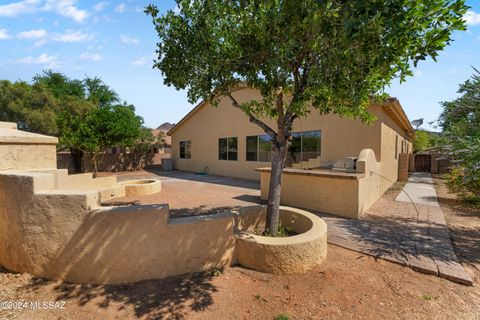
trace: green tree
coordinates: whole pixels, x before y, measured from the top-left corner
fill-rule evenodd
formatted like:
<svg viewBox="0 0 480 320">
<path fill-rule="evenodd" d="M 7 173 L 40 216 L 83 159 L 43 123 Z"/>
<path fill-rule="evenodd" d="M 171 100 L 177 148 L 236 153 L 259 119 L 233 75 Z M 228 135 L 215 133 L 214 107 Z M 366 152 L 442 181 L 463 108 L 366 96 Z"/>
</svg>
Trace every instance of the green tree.
<svg viewBox="0 0 480 320">
<path fill-rule="evenodd" d="M 87 99 L 99 107 L 103 107 L 112 105 L 120 102 L 119 95 L 98 77 L 91 78 L 87 76 L 83 81 L 87 94 Z"/>
<path fill-rule="evenodd" d="M 450 43 L 452 31 L 466 29 L 462 17 L 467 8 L 462 0 L 329 1 L 325 0 L 262 0 L 177 0 L 178 12 L 171 10 L 161 17 L 156 5 L 149 5 L 145 10 L 151 17 L 159 37 L 155 67 L 163 73 L 165 83 L 179 89 L 187 89 L 189 100 L 209 99 L 215 106 L 222 95 L 231 100 L 233 106 L 243 111 L 251 122 L 261 127 L 271 138 L 273 155 L 267 213 L 267 229 L 275 236 L 278 228 L 282 170 L 284 166 L 294 121 L 301 117 L 307 117 L 312 107 L 322 114 L 333 113 L 372 122 L 374 118 L 368 111 L 369 99 L 383 97 L 383 90 L 396 76 L 402 80 L 412 74 L 411 67 L 428 57 L 435 58 L 440 50 Z M 232 94 L 232 88 L 241 84 L 258 89 L 264 99 L 241 102 Z M 268 125 L 267 118 L 274 119 L 275 126 Z"/>
<path fill-rule="evenodd" d="M 464 83 L 460 85 L 458 92 L 462 95 L 453 101 L 441 103 L 444 109 L 440 117 L 439 121 L 446 135 L 448 142 L 451 146 L 452 152 L 454 170 L 450 174 L 449 185 L 453 191 L 459 192 L 466 198 L 474 201 L 480 203 L 480 73 L 476 68 L 473 76 Z"/>
<path fill-rule="evenodd" d="M 73 96 L 85 100 L 86 97 L 84 84 L 81 80 L 73 79 L 68 78 L 67 76 L 61 73 L 50 70 L 44 70 L 42 74 L 38 74 L 33 77 L 33 85 L 42 85 L 46 87 L 56 98 L 61 98 L 67 96 Z"/>
<path fill-rule="evenodd" d="M 27 131 L 50 135 L 57 135 L 57 129 L 55 121 L 55 116 L 59 108 L 58 100 L 43 86 L 32 86 L 25 82 L 21 81 L 13 83 L 7 80 L 0 80 L 0 121 L 5 121 L 14 122 L 18 124 L 19 129 Z"/>
<path fill-rule="evenodd" d="M 426 150 L 437 147 L 441 147 L 445 144 L 445 140 L 441 133 L 435 133 L 420 129 L 421 130 L 416 130 L 415 135 L 415 139 L 413 143 L 414 152 Z"/>
<path fill-rule="evenodd" d="M 133 147 L 141 136 L 142 130 L 143 119 L 135 114 L 134 106 L 126 104 L 100 108 L 95 108 L 86 113 L 84 117 L 76 117 L 66 112 L 60 114 L 58 120 L 59 126 L 61 130 L 60 143 L 73 149 L 80 150 L 91 155 L 91 167 L 95 176 L 97 172 L 97 158 L 100 153 L 104 152 L 106 148 L 117 146 Z"/>
</svg>

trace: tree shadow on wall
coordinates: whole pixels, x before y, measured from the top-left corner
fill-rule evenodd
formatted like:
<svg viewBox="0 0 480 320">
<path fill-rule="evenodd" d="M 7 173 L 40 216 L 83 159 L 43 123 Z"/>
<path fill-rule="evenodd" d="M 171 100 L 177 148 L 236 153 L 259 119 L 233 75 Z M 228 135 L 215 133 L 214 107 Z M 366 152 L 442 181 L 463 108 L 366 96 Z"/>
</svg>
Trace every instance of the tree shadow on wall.
<svg viewBox="0 0 480 320">
<path fill-rule="evenodd" d="M 211 282 L 214 275 L 211 271 L 199 273 L 188 274 L 160 280 L 148 280 L 130 284 L 116 285 L 99 285 L 62 283 L 53 285 L 53 290 L 56 294 L 56 300 L 68 303 L 76 303 L 81 307 L 91 302 L 97 304 L 99 308 L 113 307 L 120 311 L 126 309 L 127 306 L 132 306 L 135 316 L 150 319 L 186 319 L 189 313 L 202 311 L 213 304 L 212 294 L 218 290 Z M 22 289 L 43 292 L 46 286 L 50 286 L 53 282 L 39 278 L 33 278 L 30 284 Z"/>
</svg>

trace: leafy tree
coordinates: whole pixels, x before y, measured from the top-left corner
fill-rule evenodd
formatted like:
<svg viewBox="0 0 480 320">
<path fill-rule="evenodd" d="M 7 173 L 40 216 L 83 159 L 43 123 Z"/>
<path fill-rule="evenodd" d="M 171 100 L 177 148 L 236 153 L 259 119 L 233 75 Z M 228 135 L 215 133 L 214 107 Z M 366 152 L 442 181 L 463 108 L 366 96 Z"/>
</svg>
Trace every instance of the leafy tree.
<svg viewBox="0 0 480 320">
<path fill-rule="evenodd" d="M 460 85 L 458 92 L 462 95 L 453 101 L 441 103 L 444 109 L 440 117 L 439 122 L 446 134 L 449 143 L 452 147 L 452 153 L 454 168 L 451 173 L 449 186 L 455 191 L 459 192 L 465 197 L 480 203 L 480 73 L 476 68 L 473 76 L 464 83 Z"/>
<path fill-rule="evenodd" d="M 135 115 L 133 106 L 117 105 L 120 101 L 118 94 L 100 79 L 96 77 L 92 78 L 87 77 L 83 80 L 72 79 L 61 73 L 48 69 L 41 74 L 34 76 L 32 84 L 21 81 L 13 83 L 6 80 L 0 81 L 0 120 L 16 122 L 20 129 L 60 137 L 60 148 L 69 147 L 73 157 L 76 170 L 80 172 L 84 151 L 93 154 L 94 169 L 96 169 L 96 158 L 98 153 L 111 144 L 125 146 L 132 146 L 131 136 L 137 138 L 142 134 L 141 127 L 143 120 Z M 100 122 L 104 120 L 106 121 L 103 127 Z M 125 130 L 120 126 L 126 125 Z M 151 143 L 156 143 L 153 138 Z"/>
<path fill-rule="evenodd" d="M 275 235 L 278 229 L 281 177 L 292 132 L 292 125 L 296 119 L 307 116 L 314 109 L 322 114 L 333 113 L 370 122 L 375 119 L 368 111 L 370 97 L 381 98 L 384 87 L 396 76 L 402 80 L 412 74 L 411 67 L 429 56 L 435 59 L 439 51 L 451 42 L 452 31 L 466 29 L 462 17 L 467 8 L 462 0 L 329 1 L 323 0 L 262 0 L 176 0 L 179 10 L 175 13 L 172 9 L 160 17 L 156 5 L 149 5 L 145 11 L 151 16 L 160 40 L 157 45 L 158 57 L 153 65 L 163 73 L 165 83 L 179 89 L 187 89 L 189 100 L 207 99 L 216 105 L 222 95 L 230 99 L 234 107 L 244 111 L 250 121 L 263 129 L 271 138 L 273 153 L 267 215 L 267 230 Z M 258 89 L 263 100 L 238 101 L 231 89 L 241 84 Z M 267 118 L 274 119 L 274 126 L 269 126 Z"/>
<path fill-rule="evenodd" d="M 42 74 L 38 74 L 33 77 L 33 84 L 45 86 L 56 98 L 61 98 L 67 96 L 73 96 L 85 100 L 85 89 L 84 85 L 81 80 L 73 79 L 68 78 L 67 76 L 61 73 L 50 70 L 44 70 Z"/>
<path fill-rule="evenodd" d="M 115 105 L 110 107 L 96 108 L 91 110 L 83 117 L 76 117 L 66 112 L 60 114 L 58 122 L 62 133 L 60 137 L 60 143 L 73 149 L 80 150 L 91 155 L 91 166 L 95 176 L 97 172 L 97 157 L 101 153 L 108 147 L 121 146 L 129 147 L 134 145 L 140 137 L 143 131 L 142 130 L 143 119 L 135 114 L 135 110 L 133 105 Z"/>
<path fill-rule="evenodd" d="M 58 101 L 47 89 L 42 86 L 32 86 L 25 82 L 20 81 L 13 83 L 7 80 L 0 80 L 0 121 L 4 121 L 17 122 L 19 129 L 34 132 L 50 135 L 57 135 L 57 129 L 55 121 L 55 115 L 59 108 Z"/>
<path fill-rule="evenodd" d="M 416 135 L 415 139 L 413 143 L 413 147 L 415 152 L 426 150 L 444 145 L 445 143 L 444 139 L 441 134 L 427 131 L 425 130 L 416 130 L 415 135 Z"/>
<path fill-rule="evenodd" d="M 87 94 L 87 99 L 96 105 L 96 106 L 103 107 L 115 104 L 120 102 L 118 94 L 102 81 L 100 78 L 96 77 L 92 78 L 86 77 L 83 81 Z"/>
</svg>

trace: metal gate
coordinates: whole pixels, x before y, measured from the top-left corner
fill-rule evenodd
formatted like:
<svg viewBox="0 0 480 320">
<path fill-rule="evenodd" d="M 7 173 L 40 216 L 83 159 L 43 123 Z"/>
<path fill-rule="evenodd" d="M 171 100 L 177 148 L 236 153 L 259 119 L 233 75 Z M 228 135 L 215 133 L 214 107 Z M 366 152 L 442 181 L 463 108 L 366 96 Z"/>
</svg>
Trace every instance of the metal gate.
<svg viewBox="0 0 480 320">
<path fill-rule="evenodd" d="M 431 155 L 427 154 L 419 154 L 415 155 L 415 171 L 418 172 L 430 172 L 431 168 Z"/>
</svg>

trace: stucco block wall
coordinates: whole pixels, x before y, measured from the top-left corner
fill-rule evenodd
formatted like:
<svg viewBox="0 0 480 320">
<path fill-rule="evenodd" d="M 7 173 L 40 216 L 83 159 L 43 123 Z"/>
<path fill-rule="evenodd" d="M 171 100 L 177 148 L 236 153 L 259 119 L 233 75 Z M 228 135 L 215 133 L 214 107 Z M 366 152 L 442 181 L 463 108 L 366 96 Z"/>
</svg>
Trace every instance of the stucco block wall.
<svg viewBox="0 0 480 320">
<path fill-rule="evenodd" d="M 207 104 L 194 112 L 179 126 L 172 132 L 172 155 L 175 169 L 194 172 L 203 172 L 207 166 L 210 173 L 214 174 L 255 180 L 259 180 L 259 174 L 254 171 L 255 168 L 268 166 L 271 162 L 246 161 L 246 137 L 253 135 L 264 135 L 263 130 L 251 123 L 243 112 L 233 107 L 228 98 L 222 98 L 217 108 Z M 380 158 L 381 138 L 381 122 L 376 122 L 371 126 L 363 123 L 359 120 L 354 120 L 333 115 L 322 115 L 317 111 L 312 109 L 308 117 L 296 120 L 294 124 L 294 132 L 317 130 L 321 130 L 321 162 L 335 161 L 346 156 L 356 156 L 363 148 L 371 148 Z M 218 138 L 238 137 L 238 161 L 218 160 Z M 244 101 L 261 98 L 256 90 L 246 88 L 233 93 L 239 101 Z M 191 141 L 191 159 L 179 159 L 179 142 L 185 140 Z M 382 115 L 382 106 L 372 105 L 371 112 L 376 115 Z M 272 120 L 265 120 L 269 125 L 274 126 Z"/>
<path fill-rule="evenodd" d="M 56 150 L 57 138 L 18 130 L 15 123 L 5 122 L 0 122 L 0 170 L 26 170 L 47 168 L 56 169 Z"/>
<path fill-rule="evenodd" d="M 233 230 L 234 219 L 228 214 L 205 217 L 192 217 L 169 220 L 168 205 L 112 207 L 100 207 L 100 194 L 98 190 L 64 190 L 55 189 L 56 181 L 55 174 L 44 172 L 3 172 L 0 177 L 0 265 L 14 271 L 30 273 L 40 277 L 83 283 L 121 283 L 154 278 L 162 278 L 183 273 L 196 272 L 212 268 L 229 266 L 233 262 L 235 241 Z"/>
<path fill-rule="evenodd" d="M 410 154 L 413 148 L 412 143 L 407 134 L 395 123 L 392 120 L 385 118 L 382 123 L 382 131 L 381 164 L 382 162 L 381 171 L 382 176 L 381 183 L 381 189 L 382 193 L 389 189 L 398 179 L 399 156 L 402 152 L 401 144 L 404 143 L 404 154 L 407 150 Z"/>
<path fill-rule="evenodd" d="M 340 216 L 357 219 L 383 194 L 380 184 L 381 178 L 379 174 L 381 164 L 378 162 L 372 149 L 363 149 L 358 156 L 357 167 L 357 173 L 338 173 L 328 170 L 316 170 L 308 171 L 297 169 L 285 169 L 282 176 L 281 204 L 329 213 Z M 259 169 L 261 173 L 261 199 L 268 200 L 270 174 L 269 170 Z"/>
<path fill-rule="evenodd" d="M 313 210 L 330 213 L 341 216 L 351 218 L 357 218 L 360 216 L 358 202 L 359 183 L 357 179 L 344 179 L 332 178 L 321 176 L 302 174 L 298 174 L 283 172 L 282 179 L 281 204 L 291 206 Z M 267 201 L 269 188 L 270 172 L 261 172 L 261 198 Z"/>
<path fill-rule="evenodd" d="M 22 170 L 33 169 L 56 168 L 56 145 L 30 145 L 20 144 L 8 145 L 0 143 L 0 170 Z"/>
</svg>

